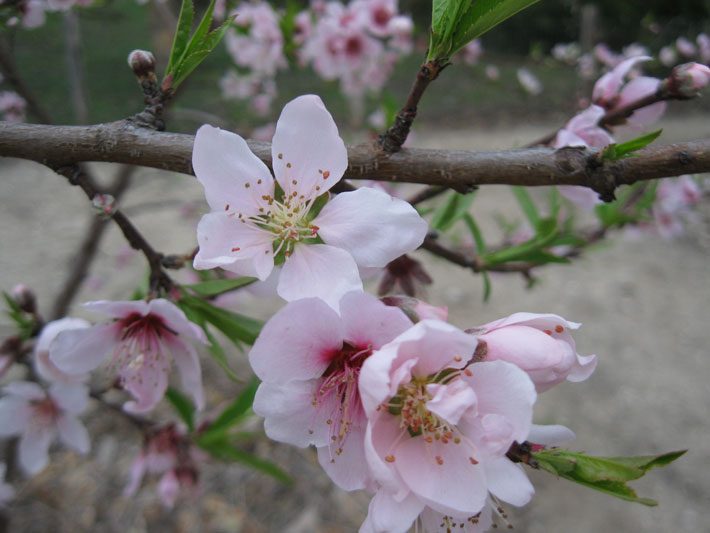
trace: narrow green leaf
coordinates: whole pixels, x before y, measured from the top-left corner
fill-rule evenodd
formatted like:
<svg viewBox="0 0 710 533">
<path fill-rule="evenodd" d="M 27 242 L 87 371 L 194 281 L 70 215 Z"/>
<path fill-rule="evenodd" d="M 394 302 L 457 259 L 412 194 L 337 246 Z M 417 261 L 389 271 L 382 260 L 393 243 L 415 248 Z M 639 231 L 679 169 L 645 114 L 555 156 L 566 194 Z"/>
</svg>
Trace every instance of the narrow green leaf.
<svg viewBox="0 0 710 533">
<path fill-rule="evenodd" d="M 279 467 L 270 461 L 260 458 L 242 450 L 236 448 L 226 440 L 219 443 L 212 443 L 207 446 L 202 446 L 202 448 L 218 459 L 225 461 L 239 462 L 248 466 L 253 469 L 268 475 L 285 484 L 290 485 L 292 481 L 291 477 Z"/>
<path fill-rule="evenodd" d="M 189 289 L 198 295 L 204 297 L 215 297 L 238 289 L 249 285 L 257 281 L 257 278 L 249 277 L 238 277 L 240 278 L 222 279 L 214 279 L 188 285 L 182 285 L 183 288 Z"/>
<path fill-rule="evenodd" d="M 431 223 L 432 228 L 441 231 L 446 231 L 450 228 L 467 213 L 475 197 L 475 192 L 464 194 L 453 192 L 441 206 L 435 210 Z"/>
<path fill-rule="evenodd" d="M 463 218 L 474 240 L 478 254 L 485 254 L 487 250 L 487 247 L 482 233 L 474 218 L 469 212 L 464 214 Z"/>
<path fill-rule="evenodd" d="M 623 143 L 609 145 L 603 149 L 601 155 L 602 159 L 609 160 L 617 160 L 628 156 L 634 152 L 643 149 L 657 139 L 662 133 L 662 129 L 660 129 L 651 133 L 643 135 Z"/>
<path fill-rule="evenodd" d="M 181 58 L 182 58 L 190 40 L 190 33 L 192 26 L 194 15 L 194 7 L 191 0 L 183 0 L 179 16 L 176 30 L 170 54 L 168 65 L 166 69 L 166 75 L 173 74 Z"/>
<path fill-rule="evenodd" d="M 512 187 L 512 191 L 531 227 L 535 228 L 538 225 L 540 218 L 537 208 L 526 188 L 519 186 Z"/>
<path fill-rule="evenodd" d="M 494 265 L 514 261 L 524 261 L 528 257 L 532 256 L 541 252 L 553 242 L 557 235 L 556 221 L 549 219 L 541 219 L 538 223 L 538 235 L 526 242 L 487 254 L 483 258 L 486 265 Z"/>
<path fill-rule="evenodd" d="M 684 454 L 685 451 L 671 452 L 655 456 L 627 457 L 601 457 L 589 456 L 581 452 L 575 452 L 564 450 L 551 449 L 533 453 L 534 458 L 542 469 L 569 480 L 622 499 L 650 506 L 658 505 L 655 501 L 651 499 L 638 497 L 634 490 L 627 486 L 626 483 L 640 478 L 652 468 L 666 466 Z"/>
<path fill-rule="evenodd" d="M 208 441 L 210 436 L 216 434 L 222 434 L 239 423 L 250 410 L 259 384 L 258 380 L 254 378 L 233 402 L 227 406 L 217 418 L 209 426 L 203 433 L 201 437 L 205 437 Z"/>
<path fill-rule="evenodd" d="M 225 20 L 218 28 L 207 34 L 201 42 L 195 42 L 191 41 L 180 59 L 178 64 L 173 68 L 173 79 L 172 84 L 173 88 L 177 88 L 202 62 L 217 45 L 221 40 L 234 19 L 230 17 Z"/>
<path fill-rule="evenodd" d="M 215 4 L 215 0 L 211 0 L 199 24 L 188 45 L 188 48 L 192 48 L 195 45 L 199 47 L 207 34 L 209 33 L 212 23 Z"/>
<path fill-rule="evenodd" d="M 191 433 L 194 429 L 194 407 L 192 403 L 188 398 L 178 391 L 170 387 L 166 391 L 165 397 L 173 407 L 177 413 L 187 426 Z"/>
<path fill-rule="evenodd" d="M 482 271 L 483 289 L 484 287 L 483 301 L 486 302 L 489 300 L 492 291 L 492 287 L 489 274 L 485 271 Z"/>
<path fill-rule="evenodd" d="M 211 324 L 223 333 L 234 343 L 238 346 L 242 343 L 253 344 L 257 337 L 262 327 L 262 322 L 257 320 L 213 305 L 206 301 L 196 297 L 186 295 L 179 301 L 184 305 L 188 306 L 199 313 L 203 319 Z"/>
</svg>

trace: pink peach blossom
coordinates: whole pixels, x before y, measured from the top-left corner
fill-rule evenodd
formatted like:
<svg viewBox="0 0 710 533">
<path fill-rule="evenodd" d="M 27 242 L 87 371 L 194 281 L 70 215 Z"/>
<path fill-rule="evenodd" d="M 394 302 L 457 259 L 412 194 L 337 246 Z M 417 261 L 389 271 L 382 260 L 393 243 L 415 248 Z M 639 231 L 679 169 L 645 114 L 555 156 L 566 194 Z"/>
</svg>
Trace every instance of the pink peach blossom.
<svg viewBox="0 0 710 533">
<path fill-rule="evenodd" d="M 535 96 L 541 94 L 543 90 L 542 82 L 529 70 L 525 68 L 519 68 L 516 73 L 518 81 L 524 90 L 528 93 Z"/>
<path fill-rule="evenodd" d="M 2 91 L 0 94 L 0 114 L 2 114 L 2 119 L 9 122 L 23 122 L 25 119 L 26 101 L 16 93 L 12 91 Z"/>
<path fill-rule="evenodd" d="M 144 413 L 153 409 L 163 397 L 168 385 L 168 378 L 173 362 L 177 365 L 184 390 L 191 394 L 198 409 L 203 408 L 204 402 L 199 358 L 193 346 L 194 342 L 206 342 L 204 332 L 196 325 L 189 321 L 181 310 L 167 299 L 156 299 L 149 301 L 99 301 L 83 304 L 90 310 L 109 316 L 113 321 L 88 328 L 62 331 L 50 345 L 50 360 L 63 372 L 70 374 L 82 374 L 96 369 L 109 356 L 111 368 L 116 369 L 122 386 L 135 398 L 123 405 L 125 410 L 136 413 Z"/>
<path fill-rule="evenodd" d="M 362 408 L 358 384 L 361 366 L 370 354 L 413 325 L 400 309 L 387 306 L 372 296 L 361 292 L 349 292 L 340 301 L 339 314 L 318 298 L 301 299 L 288 304 L 267 322 L 249 354 L 249 359 L 255 373 L 262 381 L 254 400 L 254 411 L 265 418 L 265 429 L 269 438 L 303 447 L 313 444 L 317 449 L 320 463 L 337 485 L 346 490 L 364 489 L 369 480 L 366 469 L 361 466 L 364 460 L 363 440 L 366 422 Z"/>
<path fill-rule="evenodd" d="M 264 163 L 252 153 L 244 140 L 238 135 L 205 125 L 197 132 L 193 154 L 193 165 L 212 211 L 201 219 L 197 229 L 200 248 L 193 264 L 196 269 L 222 268 L 238 274 L 267 279 L 276 265 L 282 264 L 277 291 L 287 301 L 313 296 L 320 297 L 336 308 L 341 296 L 350 290 L 362 290 L 358 267 L 383 267 L 391 260 L 418 247 L 426 236 L 427 224 L 408 203 L 368 187 L 339 194 L 318 212 L 313 212 L 314 205 L 342 176 L 347 166 L 347 152 L 332 117 L 318 96 L 308 95 L 296 99 L 286 105 L 277 123 L 272 145 L 272 158 L 276 181 Z"/>
<path fill-rule="evenodd" d="M 50 348 L 51 344 L 62 331 L 75 330 L 82 330 L 90 327 L 89 322 L 78 318 L 68 318 L 68 317 L 50 322 L 43 327 L 35 345 L 34 354 L 34 367 L 38 375 L 47 382 L 71 386 L 82 384 L 88 380 L 88 373 L 74 374 L 68 374 L 60 370 L 50 358 Z"/>
<path fill-rule="evenodd" d="M 696 46 L 688 39 L 684 37 L 680 37 L 675 41 L 676 48 L 680 54 L 688 58 L 691 58 L 695 56 L 697 52 Z"/>
<path fill-rule="evenodd" d="M 685 231 L 685 222 L 691 215 L 691 208 L 701 200 L 702 192 L 696 181 L 690 175 L 684 175 L 674 179 L 665 179 L 660 181 L 656 191 L 656 198 L 651 210 L 653 217 L 656 231 L 664 238 L 669 239 L 683 235 Z"/>
<path fill-rule="evenodd" d="M 573 382 L 585 381 L 596 369 L 597 359 L 595 355 L 581 356 L 576 353 L 576 345 L 569 331 L 578 329 L 580 324 L 570 322 L 554 314 L 516 313 L 508 317 L 494 321 L 475 329 L 478 333 L 479 340 L 486 343 L 483 359 L 487 361 L 506 361 L 516 365 L 527 373 L 535 384 L 538 394 L 565 380 Z"/>
<path fill-rule="evenodd" d="M 406 531 L 426 508 L 445 515 L 473 518 L 483 511 L 490 495 L 517 506 L 527 503 L 535 491 L 520 467 L 507 459 L 506 454 L 512 443 L 525 441 L 531 429 L 532 408 L 537 396 L 533 384 L 526 373 L 513 364 L 501 361 L 476 362 L 477 338 L 443 322 L 424 319 L 375 352 L 364 362 L 360 377 L 360 392 L 368 423 L 365 438 L 365 452 L 368 465 L 378 487 L 361 531 Z"/>
<path fill-rule="evenodd" d="M 710 67 L 699 63 L 687 63 L 674 67 L 669 78 L 670 90 L 680 97 L 687 98 L 691 98 L 698 95 L 702 90 L 710 84 Z"/>
<path fill-rule="evenodd" d="M 85 410 L 88 402 L 88 392 L 86 387 L 80 385 L 71 387 L 53 385 L 47 391 L 35 382 L 14 381 L 4 387 L 4 395 L 0 400 L 0 437 L 20 436 L 19 447 L 19 464 L 28 475 L 33 475 L 45 468 L 49 461 L 48 453 L 51 443 L 58 438 L 66 446 L 82 454 L 88 453 L 90 446 L 90 439 L 86 429 L 77 417 Z"/>
</svg>

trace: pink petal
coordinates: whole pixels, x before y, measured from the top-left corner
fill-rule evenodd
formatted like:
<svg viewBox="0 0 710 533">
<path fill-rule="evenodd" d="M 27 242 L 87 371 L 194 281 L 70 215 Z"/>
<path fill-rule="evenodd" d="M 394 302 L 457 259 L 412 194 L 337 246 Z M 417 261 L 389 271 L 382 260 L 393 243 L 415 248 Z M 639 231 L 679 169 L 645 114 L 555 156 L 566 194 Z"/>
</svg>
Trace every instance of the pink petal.
<svg viewBox="0 0 710 533">
<path fill-rule="evenodd" d="M 129 497 L 135 495 L 138 490 L 139 489 L 146 471 L 146 461 L 145 457 L 142 453 L 136 457 L 131 466 L 129 476 L 129 481 L 122 494 Z"/>
<path fill-rule="evenodd" d="M 193 262 L 194 269 L 208 269 L 221 267 L 237 274 L 257 277 L 261 280 L 266 280 L 273 268 L 273 245 L 274 235 L 266 231 L 256 228 L 249 224 L 240 222 L 238 218 L 229 216 L 221 212 L 214 212 L 203 216 L 198 224 L 197 235 L 199 250 Z"/>
<path fill-rule="evenodd" d="M 88 432 L 83 424 L 76 417 L 64 415 L 57 420 L 57 426 L 60 440 L 69 448 L 81 454 L 86 454 L 90 449 L 90 438 Z"/>
<path fill-rule="evenodd" d="M 123 407 L 127 412 L 139 414 L 148 412 L 155 408 L 163 397 L 168 385 L 168 376 L 169 366 L 161 364 L 144 364 L 136 366 L 131 362 L 120 369 L 119 374 L 121 381 L 122 387 L 132 395 L 134 399 L 125 403 Z"/>
<path fill-rule="evenodd" d="M 454 512 L 474 514 L 482 509 L 486 501 L 487 494 L 485 473 L 481 465 L 471 463 L 469 458 L 474 453 L 466 444 L 458 445 L 442 444 L 439 440 L 428 445 L 421 437 L 410 437 L 406 434 L 394 453 L 394 465 L 408 487 L 428 505 L 441 512 Z"/>
<path fill-rule="evenodd" d="M 564 358 L 566 351 L 560 341 L 538 329 L 527 326 L 521 326 L 515 325 L 497 329 L 478 337 L 487 343 L 487 351 L 486 360 L 503 360 L 514 364 L 526 371 L 540 369 L 545 369 L 560 364 Z"/>
<path fill-rule="evenodd" d="M 32 414 L 32 410 L 28 403 L 25 399 L 14 396 L 5 396 L 0 399 L 0 437 L 8 437 L 18 435 L 25 431 L 25 429 L 30 421 Z"/>
<path fill-rule="evenodd" d="M 396 500 L 400 500 L 404 498 L 411 492 L 402 479 L 393 463 L 384 461 L 384 457 L 390 453 L 394 444 L 406 434 L 406 430 L 402 430 L 399 426 L 398 420 L 387 413 L 377 412 L 370 419 L 365 432 L 364 448 L 368 469 L 378 485 L 390 492 Z"/>
<path fill-rule="evenodd" d="M 278 294 L 287 301 L 291 301 L 303 298 L 314 297 L 320 298 L 333 308 L 337 310 L 341 296 L 351 291 L 362 291 L 362 285 L 356 263 L 351 255 L 344 250 L 328 245 L 317 244 L 313 245 L 298 245 L 291 256 L 287 258 L 283 267 L 277 290 Z"/>
<path fill-rule="evenodd" d="M 623 80 L 631 69 L 635 67 L 638 63 L 651 60 L 653 58 L 646 56 L 636 56 L 625 60 L 620 63 L 609 72 L 602 76 L 596 83 L 593 90 L 592 101 L 596 104 L 603 106 L 610 105 L 619 93 L 623 84 Z"/>
<path fill-rule="evenodd" d="M 44 400 L 46 397 L 46 391 L 39 385 L 37 383 L 25 381 L 15 381 L 9 383 L 2 388 L 4 392 L 9 395 L 15 396 L 27 401 L 38 400 Z"/>
<path fill-rule="evenodd" d="M 597 364 L 597 355 L 582 356 L 577 354 L 576 357 L 576 363 L 572 368 L 567 376 L 567 381 L 574 382 L 580 382 L 586 380 L 595 371 Z"/>
<path fill-rule="evenodd" d="M 420 376 L 429 376 L 446 367 L 462 368 L 472 357 L 478 342 L 475 336 L 465 333 L 449 323 L 428 319 L 419 322 L 394 340 L 393 343 L 399 344 L 398 359 L 420 358 L 413 370 L 414 374 Z"/>
<path fill-rule="evenodd" d="M 411 205 L 384 192 L 373 188 L 363 187 L 355 191 L 342 193 L 338 195 L 326 205 L 312 223 L 319 228 L 318 233 L 326 243 L 345 249 L 352 254 L 359 266 L 374 267 L 383 267 L 396 258 L 419 247 L 426 236 L 428 225 Z"/>
<path fill-rule="evenodd" d="M 489 331 L 506 326 L 515 325 L 523 325 L 533 327 L 542 330 L 548 329 L 554 332 L 557 325 L 569 330 L 575 330 L 579 328 L 581 324 L 565 320 L 565 319 L 558 315 L 548 313 L 544 314 L 525 312 L 518 312 L 504 318 L 494 321 L 482 326 L 484 330 Z"/>
<path fill-rule="evenodd" d="M 315 298 L 308 298 L 291 302 L 279 311 L 266 323 L 249 354 L 249 361 L 256 375 L 264 381 L 283 383 L 295 380 L 304 380 L 320 377 L 329 365 L 333 354 L 341 349 L 344 335 L 343 324 L 339 316 L 322 300 Z"/>
<path fill-rule="evenodd" d="M 431 384 L 427 385 L 427 391 L 433 398 L 426 402 L 426 408 L 440 418 L 446 421 L 451 425 L 456 425 L 463 414 L 476 404 L 476 395 L 469 385 L 459 380 L 447 385 L 437 384 Z"/>
<path fill-rule="evenodd" d="M 137 313 L 144 317 L 148 312 L 148 303 L 142 300 L 128 301 L 121 301 L 101 300 L 99 301 L 86 302 L 81 306 L 94 313 L 98 313 L 113 318 L 121 318 L 133 313 Z"/>
<path fill-rule="evenodd" d="M 659 79 L 645 76 L 639 76 L 626 83 L 619 95 L 619 99 L 617 103 L 614 107 L 616 109 L 624 107 L 629 104 L 636 101 L 656 93 L 657 90 L 661 82 Z"/>
<path fill-rule="evenodd" d="M 473 374 L 470 378 L 462 374 L 462 378 L 471 384 L 478 398 L 478 411 L 482 414 L 497 414 L 506 418 L 513 426 L 512 439 L 523 443 L 529 432 L 532 421 L 532 409 L 537 397 L 533 383 L 525 372 L 513 364 L 501 361 L 476 363 L 470 367 Z"/>
<path fill-rule="evenodd" d="M 303 95 L 285 105 L 278 120 L 272 144 L 272 158 L 275 177 L 287 195 L 294 191 L 309 198 L 317 196 L 327 191 L 340 180 L 347 167 L 347 151 L 332 117 L 319 97 L 314 95 Z M 316 186 L 321 188 L 316 192 Z M 295 186 L 293 180 L 298 181 Z"/>
<path fill-rule="evenodd" d="M 158 494 L 163 504 L 167 508 L 172 508 L 176 502 L 180 492 L 180 483 L 174 471 L 172 469 L 163 475 L 158 485 Z"/>
<path fill-rule="evenodd" d="M 553 144 L 553 148 L 574 147 L 587 147 L 587 142 L 574 132 L 571 131 L 565 128 L 559 130 Z"/>
<path fill-rule="evenodd" d="M 412 493 L 402 500 L 396 499 L 384 489 L 379 489 L 371 501 L 368 508 L 368 514 L 365 521 L 360 528 L 359 533 L 404 532 L 408 531 L 424 507 L 424 503 Z"/>
<path fill-rule="evenodd" d="M 364 410 L 368 417 L 372 417 L 382 402 L 384 402 L 390 395 L 391 381 L 390 376 L 393 363 L 398 359 L 399 343 L 390 343 L 373 353 L 370 357 L 366 359 L 361 369 L 358 386 Z"/>
<path fill-rule="evenodd" d="M 169 345 L 170 352 L 177 367 L 181 380 L 183 390 L 191 395 L 195 406 L 199 410 L 203 410 L 205 402 L 202 381 L 201 368 L 199 358 L 193 346 L 188 343 L 178 339 L 174 339 Z"/>
<path fill-rule="evenodd" d="M 49 461 L 48 452 L 49 448 L 54 436 L 54 432 L 53 428 L 47 427 L 36 427 L 22 434 L 19 444 L 19 462 L 25 472 L 30 475 L 36 474 L 46 467 Z"/>
<path fill-rule="evenodd" d="M 50 322 L 43 327 L 35 345 L 35 353 L 42 352 L 48 352 L 51 343 L 61 331 L 76 329 L 84 329 L 90 327 L 90 323 L 83 319 L 66 317 L 61 319 Z"/>
<path fill-rule="evenodd" d="M 488 488 L 494 496 L 508 503 L 519 507 L 528 503 L 534 494 L 534 489 L 532 485 L 521 467 L 511 462 L 508 458 L 503 457 L 498 459 L 486 460 L 484 463 L 484 467 L 488 484 Z"/>
<path fill-rule="evenodd" d="M 326 422 L 339 409 L 339 403 L 333 394 L 328 397 L 334 400 L 332 405 L 321 405 L 314 407 L 313 402 L 317 389 L 318 383 L 315 379 L 311 381 L 294 381 L 283 384 L 275 384 L 264 382 L 258 387 L 253 406 L 254 412 L 265 419 L 264 426 L 266 434 L 271 439 L 302 447 L 310 445 L 325 446 L 330 443 L 330 426 Z"/>
<path fill-rule="evenodd" d="M 81 374 L 89 372 L 98 367 L 106 357 L 115 347 L 117 330 L 113 324 L 97 325 L 87 329 L 62 331 L 50 346 L 50 360 L 63 372 L 70 374 Z"/>
<path fill-rule="evenodd" d="M 53 383 L 50 389 L 50 396 L 54 401 L 63 411 L 74 414 L 79 414 L 83 412 L 88 405 L 88 387 L 80 383 Z"/>
<path fill-rule="evenodd" d="M 399 308 L 387 306 L 378 299 L 364 292 L 353 291 L 346 294 L 340 301 L 340 312 L 345 330 L 344 336 L 352 346 L 370 346 L 377 349 L 389 342 L 410 327 L 412 323 Z"/>
<path fill-rule="evenodd" d="M 259 206 L 263 204 L 262 195 L 274 195 L 274 181 L 267 166 L 253 154 L 242 137 L 236 134 L 204 124 L 196 133 L 192 161 L 196 177 L 204 186 L 206 199 L 212 210 L 218 212 L 231 211 L 251 215 L 256 213 Z"/>
<path fill-rule="evenodd" d="M 370 476 L 367 468 L 362 468 L 366 463 L 364 448 L 364 428 L 352 428 L 347 435 L 342 444 L 340 453 L 335 453 L 336 446 L 322 446 L 317 449 L 319 463 L 337 486 L 344 490 L 349 491 L 365 489 L 370 483 Z"/>
<path fill-rule="evenodd" d="M 450 532 L 463 533 L 484 533 L 490 530 L 493 524 L 493 504 L 489 498 L 483 509 L 475 515 L 455 514 L 444 514 L 427 507 L 421 514 L 421 521 L 425 531 L 430 532 L 436 532 L 440 531 L 440 527 L 446 516 L 452 526 Z"/>
<path fill-rule="evenodd" d="M 533 443 L 548 446 L 557 446 L 571 441 L 576 438 L 574 432 L 564 426 L 558 425 L 542 425 L 532 424 L 527 440 Z"/>
<path fill-rule="evenodd" d="M 586 109 L 579 113 L 569 121 L 565 127 L 565 129 L 575 132 L 585 129 L 598 126 L 599 121 L 605 114 L 604 108 L 596 105 L 591 105 Z"/>
<path fill-rule="evenodd" d="M 183 339 L 199 341 L 203 343 L 207 342 L 204 332 L 200 327 L 190 321 L 182 310 L 170 301 L 162 298 L 157 298 L 148 302 L 149 312 L 158 315 L 165 321 L 167 326 L 173 331 L 180 335 Z"/>
</svg>

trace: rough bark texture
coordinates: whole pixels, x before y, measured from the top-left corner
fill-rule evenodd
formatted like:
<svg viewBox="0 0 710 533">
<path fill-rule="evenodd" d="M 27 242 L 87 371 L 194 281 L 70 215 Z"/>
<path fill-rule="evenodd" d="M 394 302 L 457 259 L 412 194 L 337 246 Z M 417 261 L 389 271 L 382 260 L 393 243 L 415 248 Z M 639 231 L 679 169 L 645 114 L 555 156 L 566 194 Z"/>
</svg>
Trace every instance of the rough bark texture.
<svg viewBox="0 0 710 533">
<path fill-rule="evenodd" d="M 344 178 L 417 183 L 443 186 L 462 192 L 479 185 L 494 184 L 531 186 L 578 185 L 589 187 L 599 192 L 603 199 L 611 199 L 616 186 L 651 179 L 710 171 L 710 138 L 643 149 L 631 157 L 616 161 L 602 161 L 597 151 L 580 148 L 538 148 L 488 152 L 428 149 L 405 149 L 393 154 L 386 154 L 373 145 L 348 146 L 349 167 Z M 87 126 L 55 126 L 0 123 L 0 156 L 21 158 L 36 161 L 55 169 L 78 162 L 99 161 L 132 164 L 192 174 L 191 155 L 194 137 L 190 135 L 160 132 L 138 127 L 127 121 Z M 249 141 L 251 150 L 269 166 L 271 161 L 270 143 Z"/>
</svg>

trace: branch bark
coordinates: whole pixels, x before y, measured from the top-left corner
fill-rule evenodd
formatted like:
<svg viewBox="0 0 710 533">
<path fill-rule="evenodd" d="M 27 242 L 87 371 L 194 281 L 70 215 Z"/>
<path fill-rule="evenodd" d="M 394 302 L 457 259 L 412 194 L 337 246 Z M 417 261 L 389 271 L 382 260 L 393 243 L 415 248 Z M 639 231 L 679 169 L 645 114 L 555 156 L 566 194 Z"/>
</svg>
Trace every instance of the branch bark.
<svg viewBox="0 0 710 533">
<path fill-rule="evenodd" d="M 615 161 L 600 160 L 598 151 L 576 147 L 559 149 L 539 148 L 486 152 L 428 149 L 405 149 L 393 154 L 384 154 L 378 147 L 367 144 L 348 147 L 349 166 L 343 178 L 429 184 L 465 191 L 480 185 L 513 185 L 530 186 L 579 185 L 594 189 L 606 200 L 612 199 L 614 189 L 620 185 L 666 177 L 710 171 L 710 138 L 640 150 L 631 157 Z M 138 127 L 128 120 L 90 126 L 55 126 L 0 123 L 0 156 L 22 158 L 38 162 L 54 169 L 84 161 L 116 162 L 192 174 L 191 157 L 194 139 L 191 135 L 161 132 Z M 251 150 L 269 166 L 272 160 L 270 143 L 248 141 Z"/>
</svg>

